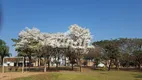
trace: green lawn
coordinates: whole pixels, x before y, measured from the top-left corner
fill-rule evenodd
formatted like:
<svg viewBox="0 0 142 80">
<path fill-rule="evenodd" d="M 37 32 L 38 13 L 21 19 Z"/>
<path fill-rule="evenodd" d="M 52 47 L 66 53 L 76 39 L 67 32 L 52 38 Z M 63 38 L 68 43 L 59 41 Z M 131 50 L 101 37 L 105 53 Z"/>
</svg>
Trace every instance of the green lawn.
<svg viewBox="0 0 142 80">
<path fill-rule="evenodd" d="M 15 80 L 142 80 L 142 74 L 141 72 L 137 72 L 123 71 L 108 71 L 110 72 L 106 71 L 93 71 L 89 72 L 50 72 L 38 75 L 31 76 L 27 77 L 25 77 L 14 79 Z"/>
</svg>

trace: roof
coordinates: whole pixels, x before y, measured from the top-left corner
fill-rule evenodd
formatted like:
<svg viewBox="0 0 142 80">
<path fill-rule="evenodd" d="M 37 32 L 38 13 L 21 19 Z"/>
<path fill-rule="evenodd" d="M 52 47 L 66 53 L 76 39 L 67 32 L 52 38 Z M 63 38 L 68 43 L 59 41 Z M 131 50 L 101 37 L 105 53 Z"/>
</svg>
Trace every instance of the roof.
<svg viewBox="0 0 142 80">
<path fill-rule="evenodd" d="M 23 61 L 23 58 L 21 57 L 10 57 L 8 58 L 4 58 L 4 62 L 9 62 L 7 61 L 14 62 L 18 62 L 16 61 L 20 62 L 18 61 Z"/>
</svg>

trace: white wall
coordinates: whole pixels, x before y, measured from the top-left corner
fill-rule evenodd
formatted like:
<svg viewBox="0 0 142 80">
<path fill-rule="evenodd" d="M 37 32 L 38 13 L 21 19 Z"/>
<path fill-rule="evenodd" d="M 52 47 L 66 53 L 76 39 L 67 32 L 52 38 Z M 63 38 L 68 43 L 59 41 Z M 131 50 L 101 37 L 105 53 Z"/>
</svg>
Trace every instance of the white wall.
<svg viewBox="0 0 142 80">
<path fill-rule="evenodd" d="M 8 66 L 9 63 L 9 66 L 14 66 L 14 62 L 7 62 L 2 65 L 7 66 Z"/>
</svg>

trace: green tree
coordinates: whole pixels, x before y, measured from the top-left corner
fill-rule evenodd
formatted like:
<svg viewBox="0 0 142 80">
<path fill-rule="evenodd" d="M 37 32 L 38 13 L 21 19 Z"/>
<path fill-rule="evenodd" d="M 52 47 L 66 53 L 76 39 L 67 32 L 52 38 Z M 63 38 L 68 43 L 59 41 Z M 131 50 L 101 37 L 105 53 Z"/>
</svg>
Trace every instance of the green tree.
<svg viewBox="0 0 142 80">
<path fill-rule="evenodd" d="M 137 50 L 133 52 L 133 58 L 136 63 L 137 64 L 139 69 L 141 69 L 142 59 L 142 50 Z"/>
<path fill-rule="evenodd" d="M 37 41 L 33 40 L 29 40 L 29 42 L 24 44 L 21 46 L 22 45 L 18 43 L 21 42 L 21 38 L 20 37 L 17 39 L 10 39 L 14 42 L 16 43 L 12 46 L 15 46 L 15 50 L 18 52 L 18 56 L 23 56 L 24 58 L 24 64 L 25 62 L 25 57 L 28 57 L 29 59 L 29 65 L 30 63 L 29 69 L 30 71 L 30 67 L 32 62 L 32 57 L 36 55 L 35 53 L 35 49 L 38 43 Z M 21 47 L 16 47 L 16 46 L 20 46 Z"/>
<path fill-rule="evenodd" d="M 1 63 L 3 66 L 3 58 L 7 56 L 11 56 L 11 54 L 9 52 L 9 48 L 6 44 L 5 41 L 4 41 L 0 39 L 0 51 Z"/>
<path fill-rule="evenodd" d="M 101 40 L 103 41 L 98 41 L 93 43 L 93 45 L 97 45 L 103 48 L 102 52 L 103 50 L 103 59 L 111 61 L 109 62 L 108 71 L 109 71 L 111 67 L 111 64 L 114 62 L 116 66 L 117 69 L 118 67 L 118 65 L 119 59 L 121 55 L 119 49 L 119 44 L 118 40 Z"/>
<path fill-rule="evenodd" d="M 109 67 L 108 68 L 108 72 L 110 70 L 112 62 L 113 62 L 113 60 L 117 61 L 120 55 L 119 52 L 118 48 L 114 43 L 110 43 L 110 44 L 105 46 L 105 56 L 106 56 L 109 61 L 110 59 Z"/>
<path fill-rule="evenodd" d="M 99 66 L 97 65 L 101 62 L 102 58 L 102 48 L 98 46 L 94 45 L 96 47 L 91 49 L 90 49 L 87 55 L 86 53 L 84 56 L 85 59 L 90 60 L 95 60 L 95 64 L 97 68 Z"/>
<path fill-rule="evenodd" d="M 70 62 L 72 65 L 72 71 L 74 68 L 74 64 L 75 64 L 77 59 L 77 55 L 75 54 L 75 50 L 70 48 L 68 48 L 68 52 L 64 55 L 67 55 L 65 56 L 69 58 Z"/>
</svg>

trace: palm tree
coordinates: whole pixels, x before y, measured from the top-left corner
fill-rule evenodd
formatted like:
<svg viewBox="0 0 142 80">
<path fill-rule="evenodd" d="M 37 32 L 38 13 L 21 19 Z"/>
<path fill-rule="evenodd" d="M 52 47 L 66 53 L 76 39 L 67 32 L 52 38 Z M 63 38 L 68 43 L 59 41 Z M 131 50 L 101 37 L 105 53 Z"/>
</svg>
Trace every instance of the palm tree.
<svg viewBox="0 0 142 80">
<path fill-rule="evenodd" d="M 11 56 L 11 53 L 9 53 L 9 48 L 6 44 L 5 41 L 4 41 L 0 39 L 0 53 L 1 61 L 1 65 L 3 65 L 3 58 L 7 56 L 9 56 L 7 57 Z"/>
</svg>

